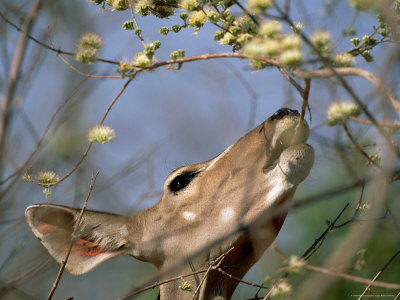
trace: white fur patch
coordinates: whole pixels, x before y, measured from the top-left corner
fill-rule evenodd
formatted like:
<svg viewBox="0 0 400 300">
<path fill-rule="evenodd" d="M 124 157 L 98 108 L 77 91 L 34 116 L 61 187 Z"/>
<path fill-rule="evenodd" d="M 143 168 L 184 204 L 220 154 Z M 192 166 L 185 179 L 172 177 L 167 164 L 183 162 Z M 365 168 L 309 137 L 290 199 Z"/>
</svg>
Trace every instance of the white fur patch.
<svg viewBox="0 0 400 300">
<path fill-rule="evenodd" d="M 280 168 L 278 164 L 277 165 L 273 170 L 271 170 L 268 174 L 269 186 L 271 187 L 267 195 L 266 202 L 267 207 L 271 207 L 274 203 L 279 201 L 282 196 L 283 195 L 291 188 L 293 187 L 293 184 L 290 184 L 287 179 L 285 175 Z"/>
<path fill-rule="evenodd" d="M 196 215 L 195 213 L 189 211 L 185 211 L 183 212 L 183 216 L 186 220 L 191 221 L 193 221 L 195 219 Z"/>
<path fill-rule="evenodd" d="M 220 216 L 223 221 L 228 221 L 234 218 L 235 214 L 235 213 L 232 207 L 227 207 L 225 208 L 221 211 Z"/>
</svg>

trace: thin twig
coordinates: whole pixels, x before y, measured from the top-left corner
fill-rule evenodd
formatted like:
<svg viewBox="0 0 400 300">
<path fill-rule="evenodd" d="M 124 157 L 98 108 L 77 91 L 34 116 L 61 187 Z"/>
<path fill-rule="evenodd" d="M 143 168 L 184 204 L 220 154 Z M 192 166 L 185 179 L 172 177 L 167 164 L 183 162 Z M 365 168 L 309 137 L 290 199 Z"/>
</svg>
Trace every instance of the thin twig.
<svg viewBox="0 0 400 300">
<path fill-rule="evenodd" d="M 368 162 L 376 167 L 383 173 L 385 173 L 384 169 L 375 161 L 372 160 L 370 156 L 366 153 L 355 139 L 351 133 L 345 121 L 344 123 L 343 121 L 342 126 L 345 132 L 349 139 L 355 147 L 360 154 L 366 158 Z"/>
<path fill-rule="evenodd" d="M 259 22 L 244 6 L 237 0 L 233 0 L 233 1 L 237 6 L 238 4 L 238 7 L 242 9 L 245 14 L 250 17 L 253 22 L 257 25 L 259 24 Z"/>
<path fill-rule="evenodd" d="M 301 85 L 294 80 L 286 70 L 282 67 L 277 67 L 278 69 L 284 77 L 289 83 L 293 85 L 303 98 L 304 92 L 304 90 Z"/>
<path fill-rule="evenodd" d="M 208 268 L 200 283 L 197 287 L 191 299 L 192 300 L 194 300 L 199 291 L 201 287 L 204 283 L 210 271 L 214 268 L 218 268 L 221 264 L 226 255 L 234 249 L 234 247 L 231 247 L 231 248 L 222 254 L 213 261 Z"/>
<path fill-rule="evenodd" d="M 29 155 L 28 157 L 22 165 L 12 174 L 11 174 L 0 182 L 0 186 L 1 185 L 5 183 L 12 178 L 21 174 L 22 172 L 26 167 L 32 159 L 39 149 L 52 124 L 54 120 L 57 115 L 61 110 L 75 95 L 79 90 L 82 85 L 86 80 L 85 78 L 72 92 L 71 95 L 62 102 L 56 109 L 51 116 L 47 124 L 40 137 L 36 143 L 35 147 Z M 14 181 L 8 185 L 2 192 L 0 195 L 0 199 L 2 199 L 8 190 L 13 186 L 15 182 Z"/>
<path fill-rule="evenodd" d="M 75 56 L 76 54 L 77 53 L 65 51 L 55 48 L 46 44 L 46 43 L 42 42 L 31 35 L 27 34 L 27 37 L 34 42 L 47 49 L 57 53 L 57 54 L 61 54 L 71 56 Z M 26 33 L 23 29 L 12 22 L 6 17 L 4 13 L 0 11 L 0 18 L 4 20 L 3 21 L 7 23 L 13 27 L 17 30 L 23 33 Z M 119 65 L 119 61 L 107 60 L 109 59 L 96 58 L 96 61 L 117 65 Z"/>
<path fill-rule="evenodd" d="M 42 0 L 36 0 L 32 5 L 25 22 L 25 28 L 18 41 L 14 56 L 10 67 L 8 77 L 8 83 L 5 89 L 4 96 L 1 102 L 1 110 L 2 112 L 0 122 L 0 177 L 2 176 L 1 172 L 5 169 L 3 165 L 5 154 L 5 140 L 7 133 L 8 127 L 12 112 L 12 103 L 20 76 L 22 63 L 26 52 L 28 39 L 28 35 L 32 28 L 35 20 L 42 4 Z"/>
<path fill-rule="evenodd" d="M 347 274 L 342 272 L 338 272 L 324 268 L 306 264 L 302 265 L 305 269 L 325 274 L 342 278 L 348 280 L 352 281 L 366 284 L 370 283 L 371 285 L 380 287 L 388 289 L 400 289 L 400 284 L 383 282 L 379 281 L 372 281 L 369 279 L 356 276 Z"/>
<path fill-rule="evenodd" d="M 399 121 L 391 120 L 393 121 L 385 122 L 380 123 L 380 124 L 382 127 L 395 128 L 397 129 L 400 128 L 400 123 Z M 372 122 L 369 120 L 357 117 L 352 116 L 348 119 L 362 124 L 368 125 L 372 125 Z"/>
<path fill-rule="evenodd" d="M 99 173 L 99 170 L 96 174 L 92 175 L 88 192 L 79 215 L 74 225 L 74 228 L 71 237 L 71 241 L 68 249 L 64 259 L 61 265 L 57 276 L 55 280 L 47 298 L 49 300 L 51 300 L 60 280 L 66 265 L 73 246 L 78 237 L 77 234 L 80 224 L 87 205 L 89 198 L 94 187 L 95 182 L 97 177 Z"/>
<path fill-rule="evenodd" d="M 347 274 L 342 272 L 336 272 L 336 271 L 325 268 L 315 266 L 303 263 L 301 267 L 308 270 L 325 274 L 342 278 L 348 280 L 356 282 L 368 284 L 372 281 L 369 279 Z M 388 289 L 400 289 L 400 284 L 375 281 L 371 285 L 382 287 Z M 271 247 L 276 253 L 280 256 L 284 263 L 288 263 L 289 260 L 279 249 L 274 243 Z"/>
<path fill-rule="evenodd" d="M 358 299 L 359 300 L 361 300 L 369 290 L 371 286 L 375 282 L 376 284 L 376 281 L 379 277 L 385 270 L 393 261 L 400 253 L 400 250 L 398 250 L 385 264 L 375 276 L 368 284 L 364 291 L 363 292 Z"/>
<path fill-rule="evenodd" d="M 378 122 L 374 116 L 352 88 L 332 64 L 330 60 L 322 54 L 320 52 L 307 36 L 302 32 L 297 33 L 302 39 L 318 56 L 320 60 L 324 65 L 326 69 L 330 71 L 335 78 L 337 78 L 341 85 L 342 85 L 368 118 L 370 119 L 372 123 L 378 131 L 384 138 L 387 142 L 389 148 L 398 156 L 400 156 L 400 152 L 398 146 L 394 144 L 390 136 Z M 285 15 L 281 8 L 274 1 L 274 6 L 276 10 L 280 13 L 281 18 L 290 26 L 294 26 L 293 21 L 289 17 Z M 394 107 L 396 110 L 397 111 L 396 107 Z M 400 107 L 399 110 L 400 113 Z"/>
<path fill-rule="evenodd" d="M 336 76 L 338 75 L 343 76 L 355 76 L 363 78 L 370 82 L 374 86 L 379 90 L 384 92 L 388 98 L 393 108 L 400 117 L 400 102 L 392 90 L 379 78 L 371 72 L 361 68 L 349 67 L 351 68 L 333 68 L 335 72 L 332 71 L 332 69 L 326 68 L 311 70 L 301 69 L 299 68 L 292 71 L 293 75 L 297 78 L 301 79 L 310 78 L 326 78 Z"/>
<path fill-rule="evenodd" d="M 76 171 L 87 156 L 93 144 L 93 141 L 90 141 L 86 149 L 79 160 L 70 171 L 61 178 L 55 182 L 48 184 L 44 186 L 48 188 L 56 185 L 60 183 L 66 179 L 70 176 Z M 120 90 L 118 93 L 111 102 L 107 108 L 101 120 L 97 126 L 101 126 L 104 122 L 109 112 L 115 103 L 126 89 L 129 84 L 132 80 L 133 79 L 129 79 Z M 43 185 L 36 181 L 36 180 L 32 179 L 32 181 L 39 185 L 43 186 Z"/>
<path fill-rule="evenodd" d="M 360 196 L 355 210 L 354 211 L 352 217 L 348 220 L 344 222 L 341 224 L 337 225 L 333 224 L 332 229 L 337 229 L 341 228 L 355 220 L 355 218 L 359 211 L 360 211 L 363 198 L 365 186 L 363 185 L 362 184 Z"/>
</svg>

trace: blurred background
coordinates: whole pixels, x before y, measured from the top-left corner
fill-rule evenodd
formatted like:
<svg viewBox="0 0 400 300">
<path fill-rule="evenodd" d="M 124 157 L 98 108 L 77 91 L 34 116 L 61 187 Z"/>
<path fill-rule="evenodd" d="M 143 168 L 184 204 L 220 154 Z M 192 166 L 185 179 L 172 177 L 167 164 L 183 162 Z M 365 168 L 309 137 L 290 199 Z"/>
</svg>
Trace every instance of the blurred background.
<svg viewBox="0 0 400 300">
<path fill-rule="evenodd" d="M 205 161 L 217 155 L 252 128 L 262 122 L 280 108 L 285 106 L 300 110 L 302 103 L 300 96 L 275 67 L 254 72 L 245 59 L 219 59 L 186 63 L 179 71 L 162 68 L 139 74 L 114 105 L 104 124 L 113 127 L 117 136 L 112 142 L 104 145 L 95 144 L 79 169 L 45 196 L 42 187 L 22 180 L 21 174 L 8 179 L 25 161 L 31 153 L 54 112 L 67 98 L 72 97 L 56 116 L 46 137 L 30 163 L 35 171 L 50 169 L 62 176 L 71 170 L 87 147 L 87 133 L 89 128 L 99 123 L 107 108 L 127 79 L 100 79 L 84 77 L 65 65 L 55 53 L 29 40 L 13 99 L 0 170 L 0 299 L 46 299 L 59 268 L 29 229 L 24 216 L 24 209 L 31 204 L 47 202 L 80 207 L 86 195 L 92 172 L 101 171 L 87 208 L 128 215 L 155 204 L 160 198 L 164 180 L 172 170 L 183 165 Z M 131 59 L 144 48 L 133 32 L 122 30 L 122 23 L 130 18 L 130 12 L 105 12 L 90 1 L 45 1 L 30 32 L 32 36 L 59 49 L 74 52 L 82 34 L 89 31 L 97 32 L 103 39 L 104 45 L 98 57 L 114 60 Z M 351 171 L 367 172 L 364 162 L 349 144 L 348 139 L 340 128 L 325 126 L 328 103 L 337 100 L 351 100 L 349 95 L 332 79 L 316 79 L 312 81 L 309 103 L 313 117 L 306 116 L 311 128 L 310 141 L 316 151 L 316 160 L 310 175 L 297 191 L 295 201 L 352 181 Z M 128 257 L 119 257 L 104 263 L 89 273 L 77 277 L 64 273 L 53 299 L 115 299 L 126 294 L 156 273 L 156 267 Z M 327 220 L 333 221 L 346 204 L 351 203 L 341 220 L 345 221 L 351 217 L 361 194 L 360 187 L 290 212 L 275 244 L 286 255 L 301 255 L 326 228 Z M 302 20 L 307 35 L 316 29 L 330 30 L 339 50 L 349 50 L 352 46 L 348 37 L 341 39 L 343 30 L 349 27 L 355 28 L 359 37 L 372 32 L 372 26 L 377 23 L 375 13 L 356 13 L 347 0 L 303 1 L 292 1 L 291 15 L 294 20 Z M 354 253 L 353 265 L 348 265 L 348 273 L 371 279 L 400 247 L 398 182 L 388 187 L 385 203 L 388 210 L 377 211 L 375 218 L 379 218 L 373 235 L 363 247 L 367 250 L 363 268 L 355 268 L 359 257 Z M 173 50 L 184 49 L 187 56 L 231 51 L 231 47 L 221 45 L 212 39 L 216 28 L 208 23 L 196 35 L 192 27 L 164 36 L 159 33 L 160 27 L 181 23 L 178 16 L 163 19 L 137 16 L 146 42 L 161 41 L 161 47 L 156 54 L 157 60 L 166 61 Z M 368 63 L 357 57 L 357 66 L 371 70 L 398 93 L 399 69 L 398 45 L 386 43 L 373 50 L 374 62 Z M 0 22 L 0 87 L 2 95 L 7 91 L 11 63 L 21 34 L 2 18 Z M 395 119 L 393 110 L 366 80 L 358 78 L 346 78 L 359 96 L 379 120 Z M 313 265 L 322 265 L 346 236 L 353 226 L 368 226 L 368 222 L 355 222 L 330 233 L 321 247 L 308 262 Z M 259 283 L 268 275 L 274 278 L 282 265 L 282 259 L 270 248 L 245 277 L 247 281 Z M 321 299 L 355 299 L 350 295 L 362 293 L 366 285 L 338 279 Z M 4 1 L 0 3 L 0 12 L 12 23 L 20 25 L 34 1 Z M 117 75 L 116 66 L 97 62 L 89 66 L 74 61 L 72 57 L 64 56 L 72 65 L 86 73 L 100 75 Z M 377 151 L 382 140 L 370 126 L 351 122 L 351 131 L 363 143 L 378 143 Z M 297 299 L 296 294 L 312 276 L 327 276 L 304 270 L 289 276 L 294 292 L 287 299 Z M 400 262 L 397 258 L 378 280 L 399 283 Z M 258 289 L 240 283 L 232 299 L 254 299 Z M 158 288 L 140 294 L 136 299 L 157 299 Z M 395 295 L 400 291 L 374 288 L 374 294 Z M 376 191 L 367 186 L 363 195 L 375 195 Z"/>
</svg>

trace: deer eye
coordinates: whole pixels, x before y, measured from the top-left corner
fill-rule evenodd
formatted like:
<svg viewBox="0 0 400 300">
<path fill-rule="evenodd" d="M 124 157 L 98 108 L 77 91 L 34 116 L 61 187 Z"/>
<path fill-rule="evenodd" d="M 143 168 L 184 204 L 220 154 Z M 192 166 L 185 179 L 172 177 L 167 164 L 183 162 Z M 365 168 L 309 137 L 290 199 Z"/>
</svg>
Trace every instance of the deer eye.
<svg viewBox="0 0 400 300">
<path fill-rule="evenodd" d="M 193 172 L 189 173 L 184 173 L 177 176 L 169 183 L 169 187 L 170 191 L 174 193 L 174 195 L 176 195 L 178 191 L 182 190 L 184 188 L 191 182 L 193 178 L 199 174 L 199 172 Z"/>
</svg>

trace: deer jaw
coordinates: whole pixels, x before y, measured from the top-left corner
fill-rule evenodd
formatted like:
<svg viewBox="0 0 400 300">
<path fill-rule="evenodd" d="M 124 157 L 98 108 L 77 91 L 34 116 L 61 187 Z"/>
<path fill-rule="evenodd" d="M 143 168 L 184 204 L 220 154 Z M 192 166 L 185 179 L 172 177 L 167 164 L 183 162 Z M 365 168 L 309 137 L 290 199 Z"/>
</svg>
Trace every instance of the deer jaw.
<svg viewBox="0 0 400 300">
<path fill-rule="evenodd" d="M 211 262 L 234 247 L 224 258 L 221 265 L 227 266 L 226 272 L 235 276 L 241 278 L 260 257 L 279 232 L 287 213 L 270 217 L 276 207 L 291 199 L 299 183 L 306 178 L 313 164 L 314 156 L 312 147 L 305 144 L 309 133 L 308 124 L 304 121 L 299 125 L 299 112 L 288 109 L 282 109 L 240 139 L 218 156 L 208 161 L 179 168 L 171 173 L 165 181 L 161 200 L 156 205 L 129 218 L 94 212 L 84 213 L 84 227 L 80 233 L 80 239 L 86 241 L 83 249 L 78 247 L 76 253 L 72 253 L 66 267 L 69 272 L 76 274 L 86 272 L 106 259 L 121 254 L 129 254 L 141 260 L 153 263 L 161 270 L 168 270 L 179 261 L 189 258 L 190 263 L 186 263 L 170 271 L 169 276 L 181 275 L 208 268 Z M 54 212 L 57 206 L 37 205 L 28 208 L 26 214 L 28 221 L 34 232 L 57 261 L 61 262 L 64 245 L 70 240 L 71 227 L 77 215 L 77 210 L 59 206 L 59 213 Z M 216 270 L 209 272 L 199 294 L 199 299 L 211 299 L 215 297 L 230 298 L 238 283 Z M 178 289 L 180 282 L 171 282 L 160 287 L 161 299 L 191 299 L 192 293 Z M 246 226 L 249 230 L 231 235 L 228 234 L 239 226 Z M 198 285 L 203 273 L 192 277 L 194 289 Z M 68 222 L 53 221 L 55 214 L 59 220 L 69 214 Z M 88 262 L 86 267 L 78 267 L 85 263 L 85 258 Z M 87 213 L 90 219 L 85 219 Z"/>
</svg>

